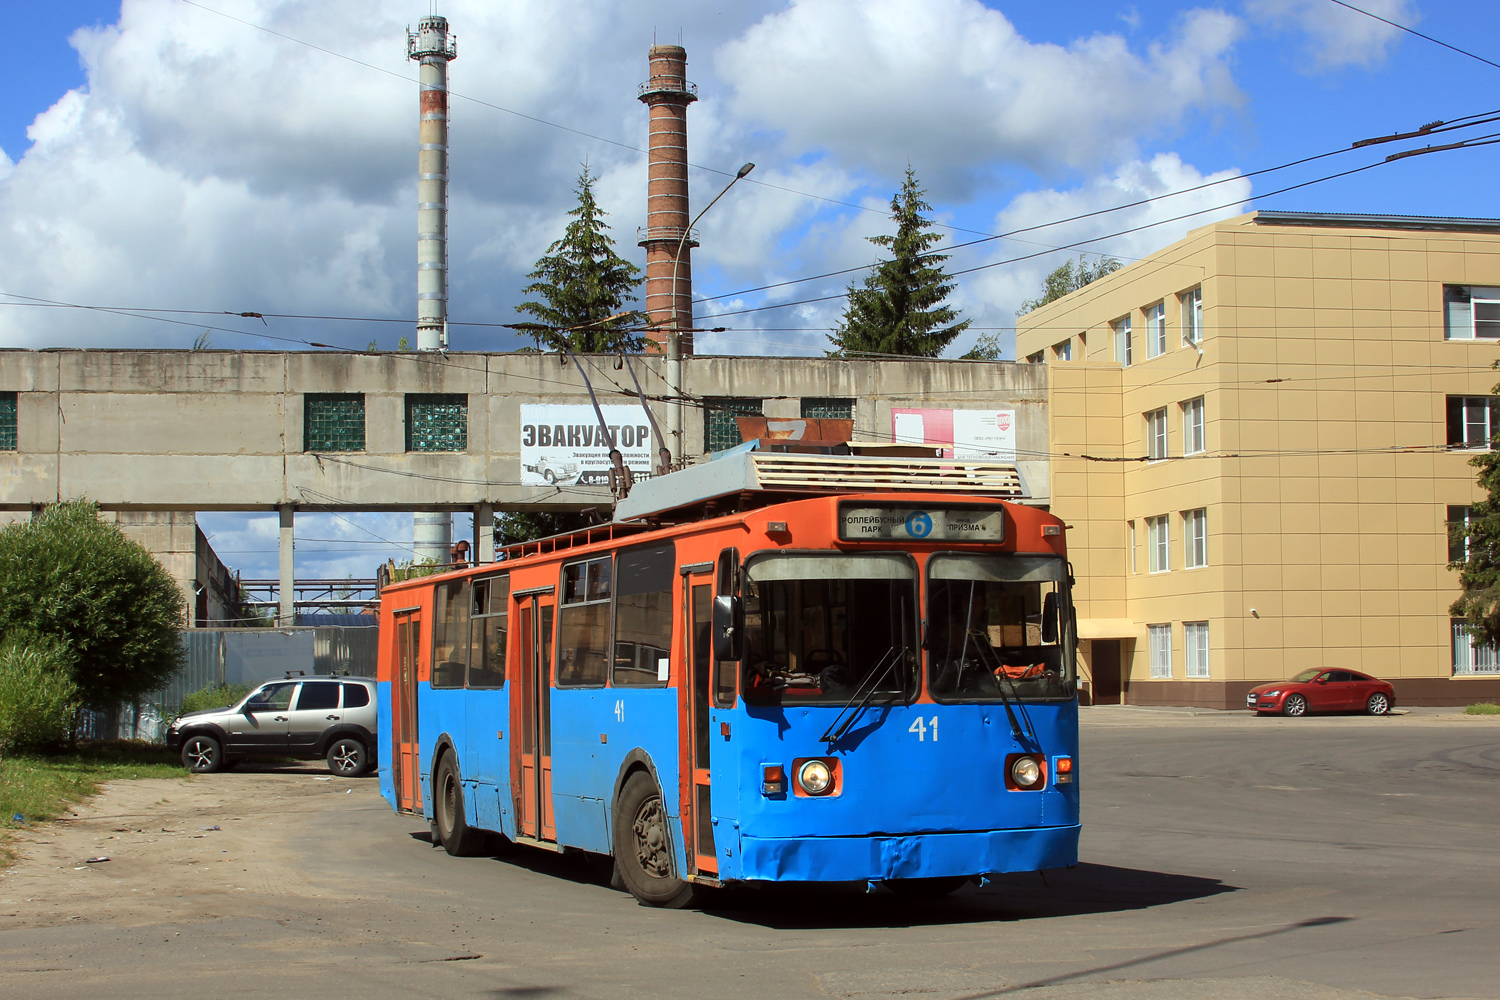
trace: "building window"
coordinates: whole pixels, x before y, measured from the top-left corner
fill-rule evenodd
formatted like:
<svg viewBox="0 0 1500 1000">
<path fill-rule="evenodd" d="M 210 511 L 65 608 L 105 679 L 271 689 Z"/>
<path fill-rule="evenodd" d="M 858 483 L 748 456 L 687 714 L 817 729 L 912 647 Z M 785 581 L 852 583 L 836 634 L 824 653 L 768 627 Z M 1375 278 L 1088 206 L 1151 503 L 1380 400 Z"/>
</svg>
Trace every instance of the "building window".
<svg viewBox="0 0 1500 1000">
<path fill-rule="evenodd" d="M 1026 361 L 1031 364 L 1043 364 L 1045 359 L 1044 352 L 1037 352 L 1027 356 Z"/>
<path fill-rule="evenodd" d="M 1131 322 L 1131 318 L 1127 316 L 1113 322 L 1115 353 L 1115 360 L 1125 367 L 1129 367 L 1132 363 Z"/>
<path fill-rule="evenodd" d="M 1138 574 L 1137 550 L 1136 523 L 1133 519 L 1127 522 L 1129 573 Z"/>
<path fill-rule="evenodd" d="M 1484 396 L 1447 396 L 1447 443 L 1450 448 L 1475 449 L 1490 448 L 1496 429 L 1496 398 Z"/>
<path fill-rule="evenodd" d="M 1209 623 L 1205 621 L 1184 623 L 1185 651 L 1185 670 L 1187 678 L 1209 678 Z"/>
<path fill-rule="evenodd" d="M 1197 346 L 1201 341 L 1203 332 L 1202 325 L 1202 296 L 1201 286 L 1178 295 L 1181 307 L 1183 342 L 1185 346 Z"/>
<path fill-rule="evenodd" d="M 1165 306 L 1163 302 L 1147 307 L 1144 311 L 1146 319 L 1147 357 L 1152 359 L 1165 353 L 1167 349 L 1167 339 L 1165 319 Z"/>
<path fill-rule="evenodd" d="M 1148 569 L 1151 574 L 1170 571 L 1170 548 L 1169 517 L 1163 516 L 1147 518 Z"/>
<path fill-rule="evenodd" d="M 762 416 L 762 399 L 710 398 L 704 400 L 704 438 L 706 451 L 713 452 L 735 447 L 743 442 L 736 420 L 737 416 Z"/>
<path fill-rule="evenodd" d="M 463 394 L 407 394 L 405 398 L 406 428 L 406 452 L 462 452 L 467 450 L 468 396 Z"/>
<path fill-rule="evenodd" d="M 1062 361 L 1072 361 L 1072 342 L 1071 338 L 1053 346 L 1052 350 L 1057 360 Z"/>
<path fill-rule="evenodd" d="M 1207 565 L 1206 528 L 1206 508 L 1200 508 L 1183 512 L 1184 564 L 1185 568 L 1200 568 Z"/>
<path fill-rule="evenodd" d="M 855 399 L 842 397 L 806 397 L 801 399 L 800 417 L 807 419 L 839 419 L 852 420 L 854 416 Z"/>
<path fill-rule="evenodd" d="M 1500 339 L 1500 287 L 1444 285 L 1445 313 L 1445 339 Z"/>
<path fill-rule="evenodd" d="M 1150 667 L 1150 678 L 1155 679 L 1170 679 L 1172 675 L 1172 628 L 1170 624 L 1153 624 L 1148 626 Z"/>
<path fill-rule="evenodd" d="M 305 394 L 304 399 L 304 452 L 352 452 L 363 451 L 365 447 L 365 400 L 363 394 Z"/>
<path fill-rule="evenodd" d="M 1473 520 L 1474 510 L 1473 506 L 1448 505 L 1446 526 L 1448 534 L 1448 561 L 1451 564 L 1467 562 L 1469 549 L 1469 524 Z"/>
<path fill-rule="evenodd" d="M 1184 430 L 1183 455 L 1203 453 L 1206 449 L 1204 418 L 1204 401 L 1203 396 L 1181 403 Z"/>
<path fill-rule="evenodd" d="M 1167 425 L 1167 412 L 1165 408 L 1145 413 L 1147 443 L 1147 456 L 1149 460 L 1156 461 L 1165 460 L 1168 456 Z"/>
<path fill-rule="evenodd" d="M 17 419 L 18 405 L 18 395 L 16 391 L 0 392 L 0 451 L 15 451 L 18 447 L 18 423 Z"/>
<path fill-rule="evenodd" d="M 1476 647 L 1472 644 L 1472 638 L 1466 630 L 1462 619 L 1452 619 L 1453 674 L 1483 674 L 1500 673 L 1500 650 L 1493 644 Z"/>
</svg>

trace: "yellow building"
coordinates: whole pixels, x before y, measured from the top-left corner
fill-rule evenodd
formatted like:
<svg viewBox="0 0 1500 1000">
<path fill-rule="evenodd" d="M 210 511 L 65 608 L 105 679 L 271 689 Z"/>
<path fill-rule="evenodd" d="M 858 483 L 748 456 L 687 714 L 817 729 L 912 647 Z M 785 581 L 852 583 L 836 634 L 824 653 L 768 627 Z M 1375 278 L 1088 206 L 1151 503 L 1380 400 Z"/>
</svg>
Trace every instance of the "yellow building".
<svg viewBox="0 0 1500 1000">
<path fill-rule="evenodd" d="M 1082 671 L 1095 701 L 1243 708 L 1249 687 L 1316 666 L 1359 670 L 1393 681 L 1398 704 L 1463 704 L 1500 697 L 1500 657 L 1457 636 L 1447 609 L 1458 593 L 1447 526 L 1482 496 L 1468 458 L 1489 446 L 1500 412 L 1493 401 L 1500 326 L 1500 220 L 1257 212 L 1195 230 L 1186 238 L 1019 319 L 1017 356 L 1048 365 L 1052 511 L 1065 518 L 1076 578 Z"/>
</svg>

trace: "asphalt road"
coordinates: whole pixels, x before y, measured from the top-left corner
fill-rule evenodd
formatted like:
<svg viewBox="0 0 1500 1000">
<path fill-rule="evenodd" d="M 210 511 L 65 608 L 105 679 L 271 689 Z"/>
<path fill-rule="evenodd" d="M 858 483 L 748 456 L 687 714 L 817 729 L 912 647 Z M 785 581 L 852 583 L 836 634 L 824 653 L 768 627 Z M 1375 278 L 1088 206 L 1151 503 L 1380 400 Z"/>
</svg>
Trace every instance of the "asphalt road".
<svg viewBox="0 0 1500 1000">
<path fill-rule="evenodd" d="M 99 894 L 136 892 L 134 910 L 79 899 L 73 916 L 27 919 L 29 901 L 15 901 L 0 926 L 0 995 L 40 1000 L 55 997 L 840 997 L 999 998 L 1199 998 L 1500 997 L 1500 726 L 1491 721 L 1424 716 L 1282 720 L 1121 709 L 1086 709 L 1082 763 L 1085 830 L 1078 869 L 1009 878 L 929 904 L 847 890 L 753 893 L 697 913 L 651 910 L 593 881 L 596 873 L 576 859 L 523 851 L 502 859 L 454 859 L 428 845 L 425 824 L 393 815 L 367 780 L 350 792 L 307 799 L 256 837 L 278 839 L 258 880 L 234 890 L 223 882 L 142 903 L 141 886 L 99 879 Z M 315 771 L 269 776 L 276 782 L 309 783 Z"/>
</svg>

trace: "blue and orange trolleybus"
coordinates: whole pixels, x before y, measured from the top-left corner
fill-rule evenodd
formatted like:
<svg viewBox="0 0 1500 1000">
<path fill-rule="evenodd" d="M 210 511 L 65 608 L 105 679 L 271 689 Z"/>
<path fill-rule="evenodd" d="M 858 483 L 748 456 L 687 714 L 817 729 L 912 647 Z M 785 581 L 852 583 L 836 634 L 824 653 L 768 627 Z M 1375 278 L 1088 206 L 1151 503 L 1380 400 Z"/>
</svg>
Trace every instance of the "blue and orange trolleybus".
<svg viewBox="0 0 1500 1000">
<path fill-rule="evenodd" d="M 699 507 L 692 519 L 649 518 L 606 525 L 510 548 L 498 563 L 388 585 L 381 594 L 379 679 L 380 789 L 397 811 L 427 818 L 448 853 L 475 854 L 493 833 L 525 846 L 612 856 L 619 881 L 647 905 L 686 905 L 703 888 L 733 883 L 862 881 L 903 892 L 937 894 L 986 875 L 1073 865 L 1079 836 L 1078 735 L 1073 619 L 1063 523 L 1037 508 L 969 493 L 857 489 L 819 495 L 773 492 Z M 651 482 L 670 492 L 675 474 Z"/>
</svg>

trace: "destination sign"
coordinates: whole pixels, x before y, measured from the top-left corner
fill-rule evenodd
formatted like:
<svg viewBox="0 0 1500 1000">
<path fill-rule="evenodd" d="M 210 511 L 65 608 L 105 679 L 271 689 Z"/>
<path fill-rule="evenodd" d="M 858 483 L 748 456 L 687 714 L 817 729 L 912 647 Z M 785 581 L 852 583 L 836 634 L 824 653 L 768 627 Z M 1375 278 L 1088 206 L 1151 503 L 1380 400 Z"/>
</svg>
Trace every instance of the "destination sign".
<svg viewBox="0 0 1500 1000">
<path fill-rule="evenodd" d="M 900 541 L 1004 542 L 1004 510 L 992 508 L 879 507 L 840 507 L 839 539 L 850 541 L 891 540 Z"/>
</svg>

